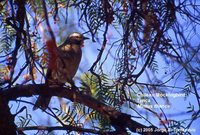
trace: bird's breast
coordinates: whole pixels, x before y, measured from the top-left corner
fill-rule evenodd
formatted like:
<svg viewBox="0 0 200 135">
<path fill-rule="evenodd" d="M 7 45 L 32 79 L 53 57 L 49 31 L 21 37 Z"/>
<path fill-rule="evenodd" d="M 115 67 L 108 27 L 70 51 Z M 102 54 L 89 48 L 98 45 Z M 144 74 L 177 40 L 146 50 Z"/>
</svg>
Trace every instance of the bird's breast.
<svg viewBox="0 0 200 135">
<path fill-rule="evenodd" d="M 65 48 L 60 51 L 60 55 L 56 61 L 57 69 L 52 72 L 53 74 L 52 76 L 53 80 L 56 80 L 61 83 L 65 83 L 71 81 L 75 75 L 77 71 L 81 60 L 82 54 L 82 53 L 81 49 L 76 48 L 74 49 L 75 48 L 68 49 L 70 48 Z"/>
</svg>

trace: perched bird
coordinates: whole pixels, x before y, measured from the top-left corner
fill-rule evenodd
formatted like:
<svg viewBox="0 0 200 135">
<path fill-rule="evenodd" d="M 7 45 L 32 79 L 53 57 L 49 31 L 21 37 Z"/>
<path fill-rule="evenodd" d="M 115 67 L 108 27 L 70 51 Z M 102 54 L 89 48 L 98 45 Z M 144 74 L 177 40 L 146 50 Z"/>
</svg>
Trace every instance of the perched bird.
<svg viewBox="0 0 200 135">
<path fill-rule="evenodd" d="M 89 39 L 81 34 L 76 32 L 69 35 L 64 43 L 57 48 L 58 50 L 58 57 L 56 61 L 56 68 L 54 69 L 47 69 L 46 80 L 46 82 L 45 83 L 51 87 L 52 85 L 62 86 L 67 82 L 71 84 L 72 88 L 75 88 L 73 78 L 75 75 L 79 66 L 80 61 L 82 56 L 82 51 L 81 49 L 84 45 L 84 40 Z M 41 108 L 43 111 L 47 109 L 49 103 L 51 98 L 50 96 L 39 96 L 33 108 L 33 110 L 38 109 L 36 108 Z"/>
</svg>

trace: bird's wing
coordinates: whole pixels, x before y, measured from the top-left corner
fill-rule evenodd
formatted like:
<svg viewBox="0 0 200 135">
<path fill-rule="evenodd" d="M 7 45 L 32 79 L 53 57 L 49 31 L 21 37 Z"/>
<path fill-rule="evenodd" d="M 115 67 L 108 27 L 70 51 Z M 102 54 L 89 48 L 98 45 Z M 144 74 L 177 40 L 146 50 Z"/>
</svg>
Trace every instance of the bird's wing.
<svg viewBox="0 0 200 135">
<path fill-rule="evenodd" d="M 72 48 L 71 49 L 69 45 L 62 45 L 58 47 L 59 57 L 62 58 L 72 58 L 74 55 L 74 50 Z"/>
</svg>

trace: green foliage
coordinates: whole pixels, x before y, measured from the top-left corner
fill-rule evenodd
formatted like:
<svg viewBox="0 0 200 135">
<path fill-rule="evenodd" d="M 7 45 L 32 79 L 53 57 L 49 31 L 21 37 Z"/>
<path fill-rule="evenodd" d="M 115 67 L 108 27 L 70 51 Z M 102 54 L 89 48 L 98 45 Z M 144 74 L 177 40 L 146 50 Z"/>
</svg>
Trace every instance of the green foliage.
<svg viewBox="0 0 200 135">
<path fill-rule="evenodd" d="M 185 85 L 183 91 L 186 95 L 187 98 L 191 93 L 191 89 L 192 89 L 191 83 L 189 83 Z"/>
<path fill-rule="evenodd" d="M 189 105 L 187 108 L 188 109 L 187 113 L 195 112 L 194 111 L 194 104 L 193 106 L 190 102 Z"/>
<path fill-rule="evenodd" d="M 16 120 L 17 119 L 16 125 L 17 124 L 18 127 L 25 127 L 29 126 L 36 125 L 36 124 L 33 119 L 32 116 L 33 115 L 29 113 L 26 107 L 23 108 L 25 108 L 25 112 L 21 115 L 17 116 Z"/>
<path fill-rule="evenodd" d="M 7 17 L 5 12 L 0 12 L 0 42 L 1 40 L 0 47 L 0 53 L 8 54 L 11 50 L 12 46 L 12 42 L 14 41 L 15 35 L 16 33 L 14 29 L 6 23 L 6 17 Z"/>
<path fill-rule="evenodd" d="M 100 6 L 101 2 L 99 1 L 92 1 L 89 5 L 87 11 L 89 24 L 90 24 L 88 28 L 92 30 L 92 34 L 95 35 L 99 29 L 104 23 L 103 21 L 104 15 L 103 10 L 102 12 L 102 7 Z"/>
<path fill-rule="evenodd" d="M 151 71 L 152 69 L 152 72 L 157 73 L 158 73 L 158 66 L 159 68 L 157 60 L 155 60 L 155 56 L 152 61 L 151 63 L 150 61 L 149 67 Z"/>
<path fill-rule="evenodd" d="M 93 112 L 90 112 L 88 116 L 90 121 L 94 123 L 97 122 L 98 124 L 96 127 L 94 124 L 94 128 L 105 131 L 110 131 L 111 129 L 111 127 L 109 119 L 104 116 L 96 111 L 91 111 Z"/>
<path fill-rule="evenodd" d="M 193 69 L 192 72 L 193 77 L 196 83 L 200 83 L 200 68 L 198 67 L 197 67 Z"/>
<path fill-rule="evenodd" d="M 71 107 L 67 107 L 69 108 L 65 109 L 65 111 L 60 110 L 56 108 L 53 108 L 53 109 L 56 113 L 59 119 L 65 124 L 69 125 L 78 126 L 79 123 L 76 122 L 76 117 L 78 114 L 75 110 L 71 110 Z"/>
<path fill-rule="evenodd" d="M 120 110 L 120 105 L 121 107 L 120 100 L 120 92 L 116 87 L 113 81 L 114 80 L 109 79 L 107 75 L 105 74 L 99 74 L 99 78 L 96 76 L 90 73 L 86 73 L 81 76 L 81 82 L 82 86 L 81 88 L 82 90 L 88 94 L 88 93 L 93 97 L 97 99 L 97 100 L 106 104 L 110 106 L 112 106 L 119 110 Z M 88 90 L 86 91 L 83 90 Z"/>
<path fill-rule="evenodd" d="M 186 124 L 184 122 L 178 121 L 176 121 L 174 120 L 170 122 L 169 130 L 169 134 L 172 135 L 192 135 L 190 134 L 192 133 L 188 132 L 188 128 L 184 126 Z"/>
<path fill-rule="evenodd" d="M 90 125 L 94 128 L 100 130 L 111 130 L 110 124 L 108 119 L 96 111 L 83 105 L 79 103 L 69 103 L 63 106 L 66 106 L 64 107 L 60 110 L 61 109 L 53 108 L 57 116 L 62 122 L 62 123 L 73 126 L 81 127 L 85 127 L 86 125 Z"/>
<path fill-rule="evenodd" d="M 39 19 L 39 15 L 40 17 L 44 17 L 44 14 L 42 5 L 42 1 L 41 0 L 37 0 L 31 1 L 33 0 L 28 0 L 27 3 L 29 7 L 34 13 L 36 17 L 35 19 L 37 19 L 34 21 L 38 21 L 36 20 Z"/>
</svg>

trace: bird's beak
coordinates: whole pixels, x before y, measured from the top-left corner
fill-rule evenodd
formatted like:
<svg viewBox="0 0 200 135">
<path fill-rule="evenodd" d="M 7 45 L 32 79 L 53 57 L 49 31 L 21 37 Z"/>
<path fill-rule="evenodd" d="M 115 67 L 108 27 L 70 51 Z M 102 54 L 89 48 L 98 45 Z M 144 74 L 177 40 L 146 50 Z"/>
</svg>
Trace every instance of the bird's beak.
<svg viewBox="0 0 200 135">
<path fill-rule="evenodd" d="M 86 40 L 90 38 L 87 37 L 83 36 L 83 40 Z M 84 41 L 81 46 L 82 47 L 84 47 Z"/>
<path fill-rule="evenodd" d="M 88 37 L 84 37 L 83 35 L 83 40 L 85 40 L 90 39 Z"/>
</svg>

